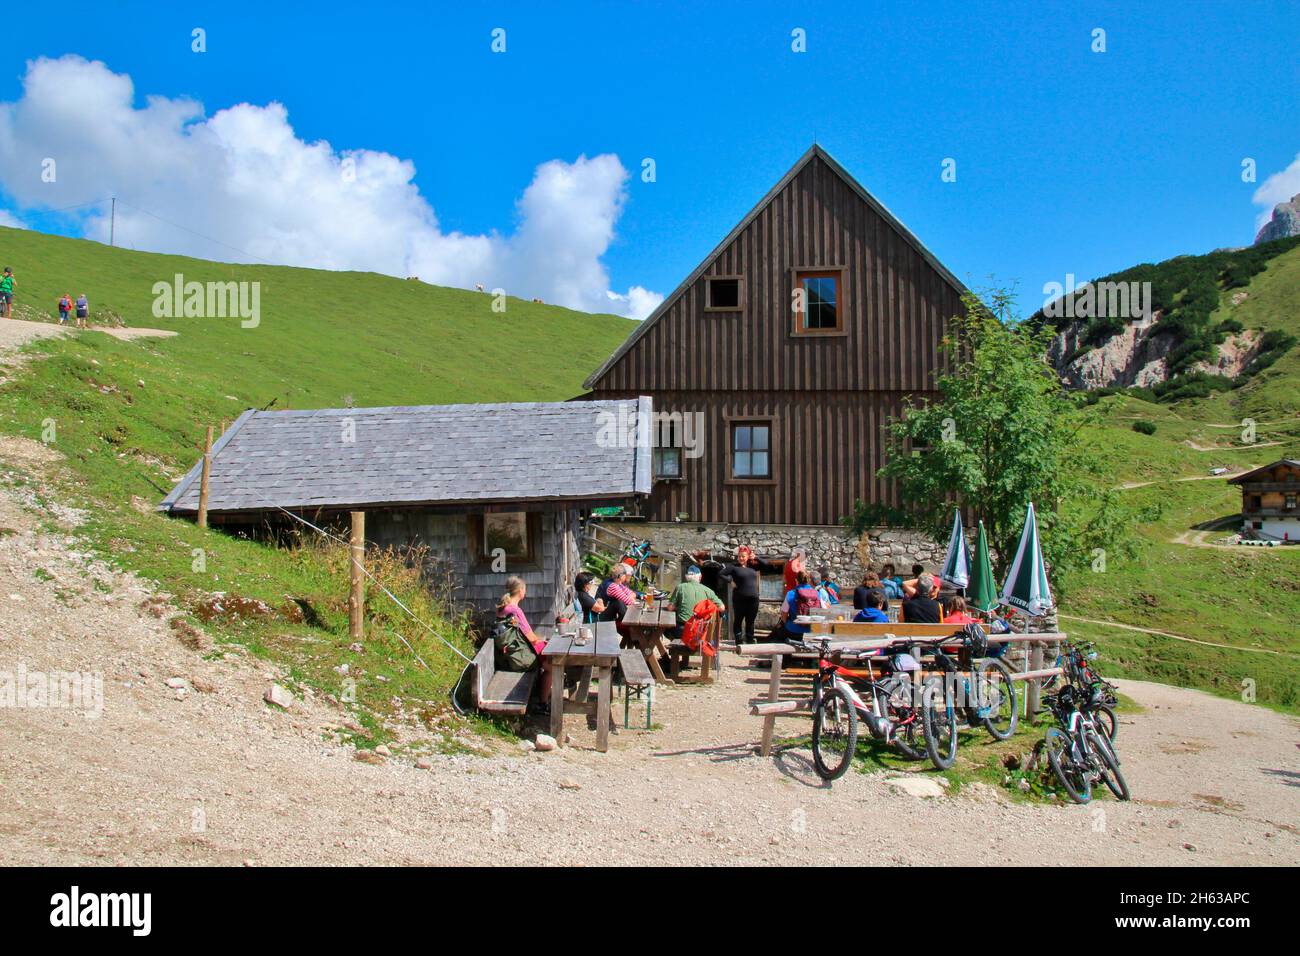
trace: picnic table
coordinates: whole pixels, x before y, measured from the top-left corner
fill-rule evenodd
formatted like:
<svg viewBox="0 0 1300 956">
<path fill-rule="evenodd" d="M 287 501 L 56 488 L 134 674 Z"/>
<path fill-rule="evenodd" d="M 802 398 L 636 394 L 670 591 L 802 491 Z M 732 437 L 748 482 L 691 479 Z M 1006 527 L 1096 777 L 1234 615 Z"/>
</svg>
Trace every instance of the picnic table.
<svg viewBox="0 0 1300 956">
<path fill-rule="evenodd" d="M 621 639 L 614 622 L 599 622 L 591 626 L 594 635 L 584 644 L 579 644 L 576 624 L 555 633 L 542 651 L 542 664 L 550 674 L 550 733 L 559 747 L 564 745 L 563 717 L 567 714 L 579 713 L 594 715 L 596 726 L 596 750 L 606 752 L 611 721 L 610 705 L 614 667 L 619 663 Z M 565 698 L 565 670 L 568 666 L 582 668 L 582 674 L 572 696 Z M 599 683 L 596 701 L 589 700 L 590 683 L 594 676 Z"/>
<path fill-rule="evenodd" d="M 643 654 L 649 667 L 657 682 L 668 683 L 668 679 L 664 674 L 659 659 L 669 657 L 664 635 L 666 631 L 676 626 L 676 613 L 661 603 L 657 603 L 653 609 L 647 609 L 643 603 L 629 607 L 622 621 L 630 640 Z"/>
</svg>

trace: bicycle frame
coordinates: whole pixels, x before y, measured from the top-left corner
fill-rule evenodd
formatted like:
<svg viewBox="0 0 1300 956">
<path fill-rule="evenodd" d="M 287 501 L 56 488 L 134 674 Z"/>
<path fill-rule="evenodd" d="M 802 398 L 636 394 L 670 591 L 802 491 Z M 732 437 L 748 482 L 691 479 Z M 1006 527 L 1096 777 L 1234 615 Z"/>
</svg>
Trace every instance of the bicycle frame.
<svg viewBox="0 0 1300 956">
<path fill-rule="evenodd" d="M 900 681 L 899 675 L 891 674 L 879 681 L 875 677 L 857 674 L 826 656 L 826 646 L 818 647 L 818 677 L 814 682 L 813 709 L 816 709 L 827 686 L 842 690 L 856 711 L 865 718 L 874 736 L 880 736 L 877 729 L 883 724 L 884 730 L 883 738 L 887 743 L 892 741 L 896 722 L 890 719 L 887 708 L 882 713 L 881 696 L 887 701 L 895 688 L 891 682 Z M 871 699 L 870 705 L 858 691 L 854 683 L 862 683 L 870 691 Z M 917 718 L 914 713 L 907 720 L 896 723 L 902 725 L 914 722 Z"/>
</svg>

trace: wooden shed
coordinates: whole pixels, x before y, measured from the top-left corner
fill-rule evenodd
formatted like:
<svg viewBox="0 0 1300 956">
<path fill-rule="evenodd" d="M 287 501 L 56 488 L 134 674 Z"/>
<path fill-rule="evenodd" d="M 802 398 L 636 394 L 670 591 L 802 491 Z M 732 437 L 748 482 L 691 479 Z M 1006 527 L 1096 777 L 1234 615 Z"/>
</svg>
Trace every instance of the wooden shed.
<svg viewBox="0 0 1300 956">
<path fill-rule="evenodd" d="M 585 403 L 526 403 L 244 412 L 212 447 L 207 518 L 211 524 L 238 527 L 285 524 L 293 513 L 319 524 L 338 524 L 351 511 L 366 511 L 366 544 L 399 547 L 425 546 L 462 601 L 486 614 L 494 607 L 508 575 L 520 575 L 530 586 L 523 610 L 535 624 L 547 624 L 572 599 L 571 584 L 580 567 L 581 525 L 592 507 L 626 504 L 650 491 L 650 450 L 641 441 L 610 429 L 609 422 L 631 423 L 650 417 L 649 398 Z M 193 516 L 199 511 L 201 460 L 158 506 L 169 514 Z"/>
</svg>

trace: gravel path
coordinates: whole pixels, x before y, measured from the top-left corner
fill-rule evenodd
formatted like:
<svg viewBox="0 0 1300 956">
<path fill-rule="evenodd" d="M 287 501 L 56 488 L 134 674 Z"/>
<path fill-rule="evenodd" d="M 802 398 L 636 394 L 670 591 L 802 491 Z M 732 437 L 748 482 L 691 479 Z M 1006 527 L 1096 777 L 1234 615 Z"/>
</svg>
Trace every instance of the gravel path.
<svg viewBox="0 0 1300 956">
<path fill-rule="evenodd" d="M 0 441 L 0 684 L 20 668 L 101 673 L 104 705 L 98 717 L 67 708 L 0 707 L 0 864 L 338 864 L 467 863 L 627 864 L 833 863 L 841 859 L 889 863 L 1300 864 L 1297 815 L 1300 793 L 1297 722 L 1261 707 L 1155 684 L 1122 682 L 1123 689 L 1148 709 L 1125 720 L 1120 742 L 1135 802 L 1099 801 L 1088 807 L 1019 805 L 991 787 L 968 786 L 955 796 L 919 797 L 900 791 L 882 774 L 852 774 L 828 788 L 815 776 L 806 750 L 792 749 L 766 760 L 753 753 L 761 722 L 746 715 L 745 701 L 766 684 L 766 674 L 741 668 L 729 656 L 720 686 L 662 688 L 656 698 L 654 731 L 621 731 L 606 755 L 592 751 L 593 733 L 574 725 L 574 745 L 554 754 L 528 753 L 504 745 L 494 757 L 435 756 L 428 770 L 396 757 L 377 766 L 356 761 L 351 750 L 325 738 L 347 716 L 318 700 L 299 701 L 286 713 L 263 703 L 262 695 L 279 676 L 271 666 L 235 655 L 213 661 L 177 640 L 145 584 L 90 561 L 78 548 L 75 512 L 62 512 L 63 532 L 43 535 L 29 509 L 36 498 L 2 479 L 15 463 L 28 470 L 53 465 L 54 454 L 29 441 Z"/>
<path fill-rule="evenodd" d="M 14 319 L 0 318 L 0 361 L 4 358 L 4 353 L 17 349 L 35 340 L 63 335 L 67 332 L 56 325 Z"/>
</svg>

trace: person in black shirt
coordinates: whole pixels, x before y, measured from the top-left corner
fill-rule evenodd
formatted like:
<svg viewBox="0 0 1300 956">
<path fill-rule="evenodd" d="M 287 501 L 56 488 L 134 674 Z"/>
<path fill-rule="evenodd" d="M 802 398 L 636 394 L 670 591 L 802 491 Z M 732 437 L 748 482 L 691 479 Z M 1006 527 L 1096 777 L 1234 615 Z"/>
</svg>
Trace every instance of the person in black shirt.
<svg viewBox="0 0 1300 956">
<path fill-rule="evenodd" d="M 781 565 L 760 560 L 749 546 L 741 545 L 737 550 L 736 562 L 725 566 L 720 575 L 720 584 L 732 584 L 731 609 L 733 636 L 737 644 L 755 642 L 755 622 L 759 608 L 761 575 L 763 571 L 781 571 Z"/>
<path fill-rule="evenodd" d="M 731 598 L 732 612 L 732 627 L 734 640 L 738 644 L 755 641 L 754 628 L 759 606 L 760 575 L 757 569 L 747 564 L 729 564 L 722 571 L 720 577 L 722 581 L 730 584 L 733 589 Z"/>
<path fill-rule="evenodd" d="M 579 624 L 590 624 L 600 620 L 601 616 L 605 609 L 605 602 L 597 596 L 597 587 L 598 583 L 595 575 L 584 571 L 577 575 L 574 585 L 576 598 L 575 603 L 576 618 Z"/>
<path fill-rule="evenodd" d="M 901 605 L 901 620 L 907 623 L 941 623 L 941 608 L 935 597 L 938 590 L 931 575 L 923 572 L 917 580 L 915 597 L 904 600 Z"/>
</svg>

